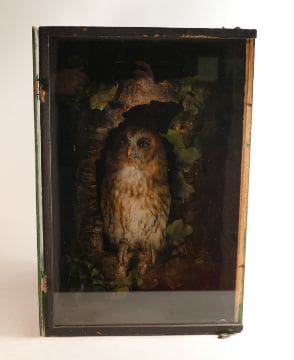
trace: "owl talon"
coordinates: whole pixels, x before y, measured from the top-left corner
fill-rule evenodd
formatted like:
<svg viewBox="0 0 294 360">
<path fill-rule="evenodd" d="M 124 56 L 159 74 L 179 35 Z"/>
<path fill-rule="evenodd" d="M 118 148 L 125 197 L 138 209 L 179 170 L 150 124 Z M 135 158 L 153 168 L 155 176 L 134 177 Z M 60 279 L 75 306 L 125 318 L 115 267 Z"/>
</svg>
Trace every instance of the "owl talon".
<svg viewBox="0 0 294 360">
<path fill-rule="evenodd" d="M 128 265 L 128 244 L 124 242 L 123 242 L 119 244 L 118 258 L 119 262 L 118 269 L 118 274 L 117 272 L 118 277 L 125 276 L 126 276 L 127 269 Z"/>
<path fill-rule="evenodd" d="M 154 249 L 151 249 L 151 261 L 152 265 L 154 265 L 156 258 L 156 257 Z"/>
<path fill-rule="evenodd" d="M 144 276 L 147 270 L 147 266 L 148 267 L 146 263 L 142 265 L 138 268 L 138 271 L 140 276 Z"/>
<path fill-rule="evenodd" d="M 154 265 L 156 260 L 156 254 L 154 249 L 153 248 L 149 248 L 149 250 L 147 254 L 147 257 L 149 264 Z"/>
<path fill-rule="evenodd" d="M 125 265 L 127 261 L 128 245 L 125 243 L 121 243 L 119 248 L 118 259 L 119 257 L 119 262 L 121 265 Z"/>
<path fill-rule="evenodd" d="M 124 278 L 126 275 L 126 268 L 124 264 L 120 264 L 118 265 L 117 274 L 117 279 Z"/>
</svg>

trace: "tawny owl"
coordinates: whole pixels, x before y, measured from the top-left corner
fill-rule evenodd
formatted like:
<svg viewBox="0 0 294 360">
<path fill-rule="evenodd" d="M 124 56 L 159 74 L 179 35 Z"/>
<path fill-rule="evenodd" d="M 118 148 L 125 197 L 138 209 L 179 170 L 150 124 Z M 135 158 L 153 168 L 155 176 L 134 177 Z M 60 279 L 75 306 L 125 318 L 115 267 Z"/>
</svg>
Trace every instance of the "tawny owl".
<svg viewBox="0 0 294 360">
<path fill-rule="evenodd" d="M 170 210 L 171 196 L 167 176 L 167 164 L 164 146 L 156 132 L 144 127 L 122 125 L 110 135 L 105 149 L 106 173 L 102 183 L 101 208 L 104 225 L 104 230 L 110 243 L 118 248 L 119 263 L 125 263 L 129 250 L 140 249 L 146 253 L 148 262 L 154 263 L 157 252 L 166 245 L 166 226 Z"/>
</svg>

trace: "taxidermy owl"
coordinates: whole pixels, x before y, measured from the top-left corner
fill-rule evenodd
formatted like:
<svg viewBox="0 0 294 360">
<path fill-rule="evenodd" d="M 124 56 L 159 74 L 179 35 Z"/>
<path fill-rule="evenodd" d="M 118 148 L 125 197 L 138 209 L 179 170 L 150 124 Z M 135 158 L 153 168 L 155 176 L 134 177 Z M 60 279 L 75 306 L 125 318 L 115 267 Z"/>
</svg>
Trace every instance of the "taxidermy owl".
<svg viewBox="0 0 294 360">
<path fill-rule="evenodd" d="M 109 242 L 118 249 L 119 264 L 125 264 L 128 260 L 128 251 L 137 250 L 147 253 L 147 263 L 154 263 L 157 252 L 164 248 L 166 241 L 166 227 L 170 209 L 171 197 L 167 175 L 167 160 L 164 146 L 156 132 L 148 128 L 123 124 L 112 132 L 105 147 L 105 176 L 102 182 L 101 207 L 105 234 Z"/>
</svg>

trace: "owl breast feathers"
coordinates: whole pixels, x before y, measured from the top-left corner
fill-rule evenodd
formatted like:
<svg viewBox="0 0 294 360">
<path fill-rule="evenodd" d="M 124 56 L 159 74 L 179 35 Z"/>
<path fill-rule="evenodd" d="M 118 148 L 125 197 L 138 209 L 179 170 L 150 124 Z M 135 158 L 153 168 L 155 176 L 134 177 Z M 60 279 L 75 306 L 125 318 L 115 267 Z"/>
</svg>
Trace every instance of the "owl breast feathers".
<svg viewBox="0 0 294 360">
<path fill-rule="evenodd" d="M 109 138 L 105 149 L 106 173 L 102 183 L 101 209 L 104 223 L 104 230 L 109 241 L 120 249 L 124 246 L 126 250 L 138 248 L 150 253 L 150 260 L 154 262 L 156 253 L 166 245 L 166 226 L 170 209 L 171 197 L 167 177 L 167 167 L 165 149 L 158 135 L 150 129 L 124 125 L 113 131 Z"/>
</svg>

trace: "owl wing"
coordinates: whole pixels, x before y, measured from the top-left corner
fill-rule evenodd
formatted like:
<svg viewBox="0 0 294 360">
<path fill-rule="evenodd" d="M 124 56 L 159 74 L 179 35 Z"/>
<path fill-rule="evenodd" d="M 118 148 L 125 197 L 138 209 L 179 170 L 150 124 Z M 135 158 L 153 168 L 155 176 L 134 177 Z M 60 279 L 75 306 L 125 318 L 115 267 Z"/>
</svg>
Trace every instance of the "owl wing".
<svg viewBox="0 0 294 360">
<path fill-rule="evenodd" d="M 167 220 L 169 213 L 171 202 L 171 197 L 169 188 L 166 184 L 165 186 L 161 186 L 163 187 L 159 189 L 158 194 L 161 204 L 162 207 L 161 208 Z"/>
<path fill-rule="evenodd" d="M 165 246 L 166 242 L 166 227 L 169 215 L 170 208 L 171 202 L 171 197 L 169 188 L 167 184 L 163 184 L 156 187 L 157 201 L 154 201 L 157 203 L 156 210 L 155 218 L 155 222 L 154 226 L 156 226 L 155 232 L 157 233 L 157 241 L 153 245 L 157 250 L 161 249 Z"/>
</svg>

